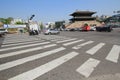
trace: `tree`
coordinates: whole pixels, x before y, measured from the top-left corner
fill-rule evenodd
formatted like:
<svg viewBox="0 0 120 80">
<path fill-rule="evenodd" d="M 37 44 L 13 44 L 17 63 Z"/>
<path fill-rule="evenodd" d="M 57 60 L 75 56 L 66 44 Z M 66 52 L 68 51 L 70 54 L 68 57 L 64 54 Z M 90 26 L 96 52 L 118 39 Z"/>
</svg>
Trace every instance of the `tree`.
<svg viewBox="0 0 120 80">
<path fill-rule="evenodd" d="M 0 18 L 0 22 L 4 23 L 5 21 L 5 19 L 4 18 Z"/>
<path fill-rule="evenodd" d="M 9 18 L 0 18 L 0 21 L 4 24 L 10 24 L 13 19 L 12 17 L 7 17 Z"/>
<path fill-rule="evenodd" d="M 19 21 L 14 24 L 20 25 L 23 25 L 24 23 Z"/>
<path fill-rule="evenodd" d="M 3 25 L 2 21 L 1 23 L 0 21 L 0 27 L 4 26 Z"/>
<path fill-rule="evenodd" d="M 55 26 L 56 28 L 60 28 L 62 26 L 64 26 L 62 25 L 66 22 L 64 21 L 57 21 L 59 22 L 55 22 Z"/>
<path fill-rule="evenodd" d="M 41 24 L 40 22 L 40 29 L 43 30 L 43 26 L 44 27 L 42 22 Z"/>
</svg>

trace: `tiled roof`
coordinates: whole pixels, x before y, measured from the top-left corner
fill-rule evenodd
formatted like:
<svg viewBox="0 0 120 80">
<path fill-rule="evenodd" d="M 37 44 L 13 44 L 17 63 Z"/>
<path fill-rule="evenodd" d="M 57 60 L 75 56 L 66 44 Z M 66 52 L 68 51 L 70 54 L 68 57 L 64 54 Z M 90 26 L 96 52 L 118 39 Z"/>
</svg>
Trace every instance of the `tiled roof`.
<svg viewBox="0 0 120 80">
<path fill-rule="evenodd" d="M 94 21 L 77 21 L 75 22 L 70 25 L 66 26 L 66 28 L 79 28 L 85 26 L 83 25 L 87 23 L 88 25 L 95 24 L 98 26 L 102 25 L 98 22 Z"/>
</svg>

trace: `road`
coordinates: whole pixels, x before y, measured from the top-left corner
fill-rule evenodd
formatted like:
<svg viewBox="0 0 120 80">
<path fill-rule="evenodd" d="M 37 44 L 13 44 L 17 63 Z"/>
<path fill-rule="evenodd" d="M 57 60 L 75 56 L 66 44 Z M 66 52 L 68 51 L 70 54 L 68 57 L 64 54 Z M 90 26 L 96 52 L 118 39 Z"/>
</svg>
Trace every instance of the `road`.
<svg viewBox="0 0 120 80">
<path fill-rule="evenodd" d="M 46 35 L 42 34 L 35 36 L 29 36 L 26 34 L 9 34 L 4 37 L 5 38 L 0 38 L 1 47 L 0 48 L 0 80 L 120 80 L 120 51 L 120 29 L 115 29 L 111 32 L 98 32 L 94 31 L 88 32 L 76 32 L 78 31 L 72 32 L 63 31 L 58 35 Z"/>
</svg>

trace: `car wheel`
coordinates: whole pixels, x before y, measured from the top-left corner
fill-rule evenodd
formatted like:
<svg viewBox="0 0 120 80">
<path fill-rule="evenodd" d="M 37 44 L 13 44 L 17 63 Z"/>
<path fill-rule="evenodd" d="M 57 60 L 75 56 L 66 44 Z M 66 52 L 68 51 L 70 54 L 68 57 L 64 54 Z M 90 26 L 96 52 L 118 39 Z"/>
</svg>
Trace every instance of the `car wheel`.
<svg viewBox="0 0 120 80">
<path fill-rule="evenodd" d="M 51 35 L 51 33 L 47 33 L 50 35 Z"/>
</svg>

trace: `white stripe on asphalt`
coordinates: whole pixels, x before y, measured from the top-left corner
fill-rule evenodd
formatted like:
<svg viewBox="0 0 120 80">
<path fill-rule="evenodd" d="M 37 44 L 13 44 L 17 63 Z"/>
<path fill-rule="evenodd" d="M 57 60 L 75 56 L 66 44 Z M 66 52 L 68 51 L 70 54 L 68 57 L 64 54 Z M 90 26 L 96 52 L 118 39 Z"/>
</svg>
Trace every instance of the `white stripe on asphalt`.
<svg viewBox="0 0 120 80">
<path fill-rule="evenodd" d="M 85 52 L 92 55 L 93 55 L 106 44 L 104 43 L 100 43 L 98 44 L 92 48 Z"/>
<path fill-rule="evenodd" d="M 94 42 L 95 41 L 88 41 L 86 42 L 76 46 L 72 47 L 72 49 L 79 49 L 84 46 L 90 44 Z"/>
<path fill-rule="evenodd" d="M 24 45 L 33 43 L 40 42 L 44 41 L 45 40 L 39 40 L 41 41 L 36 41 L 28 42 L 20 43 L 10 44 L 0 46 L 3 47 L 15 46 L 18 45 L 16 46 L 23 44 L 24 44 Z"/>
<path fill-rule="evenodd" d="M 74 41 L 63 44 L 65 46 L 66 46 L 80 42 L 85 40 L 83 39 L 80 40 Z"/>
<path fill-rule="evenodd" d="M 51 43 L 49 42 L 43 42 L 41 43 L 32 44 L 28 45 L 30 44 L 25 45 L 12 47 L 0 49 L 0 51 L 5 51 L 10 50 L 23 48 L 35 46 L 45 44 Z"/>
<path fill-rule="evenodd" d="M 88 77 L 89 77 L 94 70 L 96 66 L 100 63 L 100 61 L 95 59 L 89 58 L 91 59 L 89 59 L 82 65 L 77 69 L 76 70 L 76 71 L 87 78 Z"/>
<path fill-rule="evenodd" d="M 79 54 L 80 53 L 72 52 L 68 54 L 56 59 L 49 62 L 43 65 L 29 71 L 28 71 L 16 76 L 9 79 L 7 80 L 33 80 L 38 77 L 46 73 L 59 66 L 71 59 Z"/>
<path fill-rule="evenodd" d="M 49 55 L 54 54 L 60 51 L 65 50 L 65 48 L 63 47 L 62 47 L 49 51 L 43 53 L 39 53 L 39 54 L 27 57 L 13 61 L 5 63 L 6 64 L 1 64 L 0 67 L 0 71 L 13 67 L 17 66 L 21 64 L 23 64 L 27 62 L 35 60 Z"/>
<path fill-rule="evenodd" d="M 116 45 L 114 45 L 106 58 L 107 60 L 117 63 L 119 58 L 120 52 L 120 46 Z"/>
<path fill-rule="evenodd" d="M 19 41 L 15 40 L 17 41 L 10 40 L 12 41 L 3 41 L 3 45 L 4 44 L 17 43 L 30 41 L 38 41 L 38 39 L 28 39 L 30 40 L 26 39 L 22 39 L 24 40 L 17 40 Z"/>
<path fill-rule="evenodd" d="M 61 41 L 57 41 L 56 43 L 61 43 L 70 41 L 78 39 L 76 38 L 72 38 L 74 39 L 70 39 Z"/>
<path fill-rule="evenodd" d="M 1 54 L 0 57 L 1 58 L 3 58 L 16 55 L 23 54 L 27 52 L 35 51 L 38 50 L 51 47 L 56 46 L 56 44 L 49 44 L 51 45 L 46 45 L 34 48 L 26 49 L 27 50 L 22 50 L 18 51 L 5 54 Z"/>
<path fill-rule="evenodd" d="M 20 41 L 33 40 L 38 40 L 34 38 L 29 38 L 25 37 L 27 38 L 24 38 L 20 37 L 22 38 L 19 37 L 17 38 L 13 38 L 9 39 L 5 38 L 4 42 L 13 42 Z"/>
</svg>

